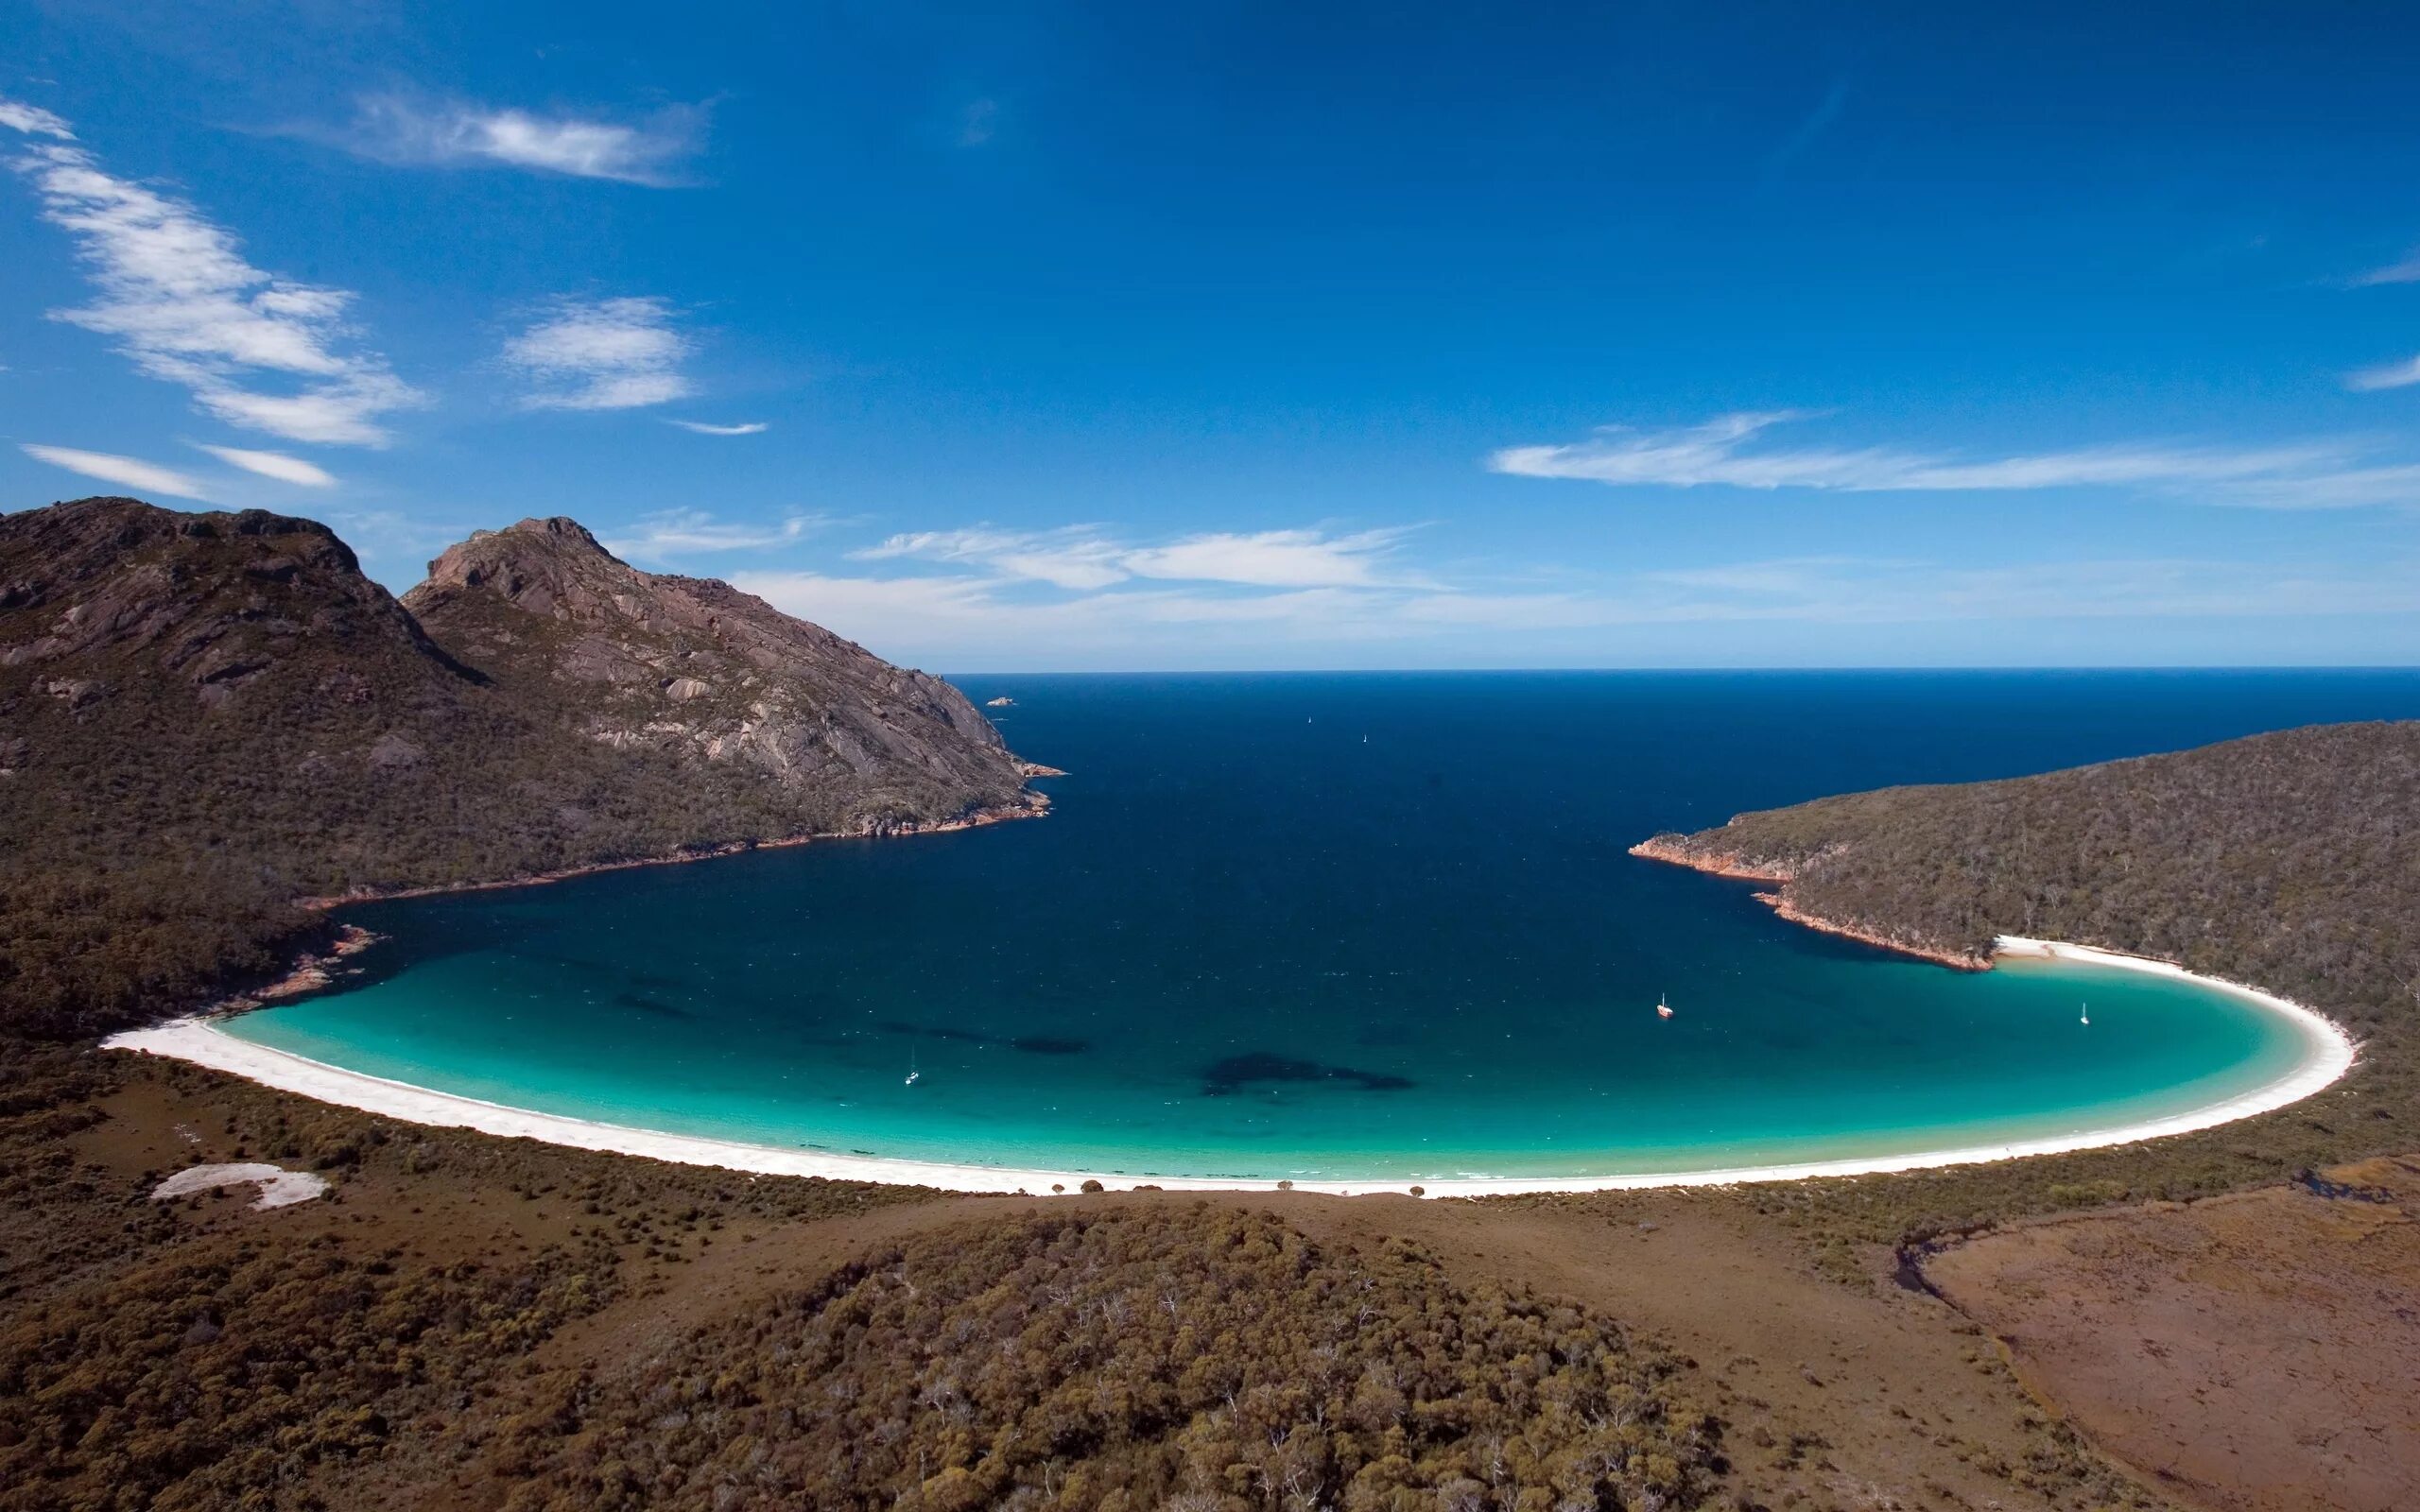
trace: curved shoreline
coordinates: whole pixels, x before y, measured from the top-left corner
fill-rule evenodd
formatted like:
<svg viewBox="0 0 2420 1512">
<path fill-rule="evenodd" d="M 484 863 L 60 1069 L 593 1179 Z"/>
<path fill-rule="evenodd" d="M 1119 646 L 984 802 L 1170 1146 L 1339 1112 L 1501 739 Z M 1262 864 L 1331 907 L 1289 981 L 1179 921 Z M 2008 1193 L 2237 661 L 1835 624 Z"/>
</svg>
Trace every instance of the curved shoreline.
<svg viewBox="0 0 2420 1512">
<path fill-rule="evenodd" d="M 1772 909 L 1783 921 L 1962 971 L 1988 971 L 1993 963 L 1990 955 L 1972 954 L 1896 937 L 1866 925 L 1833 919 L 1801 910 L 1789 896 L 1789 885 L 1796 881 L 1796 870 L 1781 863 L 1753 860 L 1729 851 L 1695 850 L 1659 836 L 1630 846 L 1628 854 L 1727 879 L 1773 885 L 1771 890 L 1754 891 L 1752 898 Z"/>
<path fill-rule="evenodd" d="M 343 1069 L 228 1036 L 208 1018 L 191 1017 L 110 1037 L 103 1048 L 165 1056 L 242 1076 L 270 1088 L 401 1121 L 744 1172 L 939 1188 L 960 1193 L 1051 1195 L 1055 1185 L 1072 1194 L 1087 1180 L 1110 1190 L 1256 1191 L 1298 1190 L 1340 1194 L 1413 1192 L 1411 1180 L 1337 1181 L 1146 1177 L 832 1154 L 657 1131 L 513 1108 Z M 2192 981 L 2286 1017 L 2302 1037 L 2306 1053 L 2291 1072 L 2268 1085 L 2209 1106 L 2134 1125 L 2015 1142 L 1903 1154 L 1712 1170 L 1568 1177 L 1435 1179 L 1416 1183 L 1422 1195 L 1461 1197 L 1719 1185 L 1901 1172 L 2120 1145 L 2212 1127 L 2291 1105 L 2333 1084 L 2354 1065 L 2359 1049 L 2344 1029 L 2308 1006 L 2244 985 L 2189 972 L 2173 963 L 2057 942 L 2001 936 L 1996 954 L 2135 970 Z"/>
<path fill-rule="evenodd" d="M 648 856 L 587 863 L 544 871 L 487 880 L 386 888 L 356 887 L 340 894 L 298 898 L 295 905 L 319 914 L 355 904 L 543 885 L 601 873 L 693 863 L 830 841 L 901 837 L 962 832 L 1004 822 L 1046 816 L 1051 804 L 1048 794 L 1029 790 L 1021 803 L 981 806 L 950 819 L 928 822 L 907 820 L 847 831 L 807 832 L 772 838 L 735 841 Z M 1019 761 L 1025 777 L 1066 776 L 1065 771 Z"/>
</svg>

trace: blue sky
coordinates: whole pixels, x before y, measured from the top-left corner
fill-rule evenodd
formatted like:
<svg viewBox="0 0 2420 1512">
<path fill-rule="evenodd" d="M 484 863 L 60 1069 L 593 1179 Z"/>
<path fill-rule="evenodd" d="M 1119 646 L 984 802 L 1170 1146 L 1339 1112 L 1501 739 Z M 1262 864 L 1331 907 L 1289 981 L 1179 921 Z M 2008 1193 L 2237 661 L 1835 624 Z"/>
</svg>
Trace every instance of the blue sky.
<svg viewBox="0 0 2420 1512">
<path fill-rule="evenodd" d="M 642 566 L 727 577 L 904 662 L 944 668 L 2415 663 L 2420 654 L 2420 138 L 2409 112 L 2420 21 L 2382 7 L 2092 7 L 1980 17 L 1957 7 L 865 6 L 645 9 L 606 5 L 147 4 L 14 6 L 0 25 L 0 507 L 106 490 L 325 518 L 398 590 L 448 541 L 531 514 L 574 514 Z"/>
</svg>

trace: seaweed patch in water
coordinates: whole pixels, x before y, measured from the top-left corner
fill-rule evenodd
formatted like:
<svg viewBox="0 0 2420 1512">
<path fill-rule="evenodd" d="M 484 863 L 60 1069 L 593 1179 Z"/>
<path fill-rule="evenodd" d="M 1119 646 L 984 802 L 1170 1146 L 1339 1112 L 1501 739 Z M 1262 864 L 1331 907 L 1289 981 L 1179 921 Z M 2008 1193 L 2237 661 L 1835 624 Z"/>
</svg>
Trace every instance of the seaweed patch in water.
<svg viewBox="0 0 2420 1512">
<path fill-rule="evenodd" d="M 1257 1083 L 1343 1081 L 1374 1092 L 1409 1090 L 1415 1083 L 1402 1076 L 1256 1052 L 1222 1058 L 1202 1072 L 1202 1095 L 1229 1096 Z"/>
<path fill-rule="evenodd" d="M 617 994 L 615 1001 L 619 1004 L 656 1016 L 679 1020 L 687 1020 L 695 1016 L 685 1010 L 657 999 L 628 991 Z"/>
</svg>

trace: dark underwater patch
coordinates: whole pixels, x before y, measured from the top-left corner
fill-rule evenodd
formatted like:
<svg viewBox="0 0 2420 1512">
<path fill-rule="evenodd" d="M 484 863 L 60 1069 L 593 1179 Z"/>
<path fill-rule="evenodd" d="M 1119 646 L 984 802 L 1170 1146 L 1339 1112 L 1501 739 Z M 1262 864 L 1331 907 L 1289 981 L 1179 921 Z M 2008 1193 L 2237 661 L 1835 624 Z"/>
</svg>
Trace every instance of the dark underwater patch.
<svg viewBox="0 0 2420 1512">
<path fill-rule="evenodd" d="M 1089 1048 L 1089 1040 L 1049 1036 L 1004 1038 L 953 1028 L 922 1026 L 903 1021 L 889 1020 L 880 1022 L 878 1027 L 890 1033 L 994 1047 L 1003 1047 L 1028 1054 L 1061 1056 L 1085 1053 Z"/>
<path fill-rule="evenodd" d="M 1043 1036 L 1014 1038 L 1009 1041 L 1011 1048 L 1028 1054 L 1060 1056 L 1084 1054 L 1089 1048 L 1088 1040 Z"/>
<path fill-rule="evenodd" d="M 1202 1095 L 1227 1097 L 1254 1085 L 1331 1080 L 1351 1083 L 1368 1091 L 1392 1091 L 1411 1089 L 1415 1083 L 1401 1076 L 1278 1056 L 1263 1052 L 1224 1057 L 1202 1072 Z"/>
<path fill-rule="evenodd" d="M 657 999 L 628 991 L 618 993 L 615 999 L 617 1003 L 655 1016 L 678 1020 L 689 1020 L 694 1016 L 685 1010 Z"/>
</svg>

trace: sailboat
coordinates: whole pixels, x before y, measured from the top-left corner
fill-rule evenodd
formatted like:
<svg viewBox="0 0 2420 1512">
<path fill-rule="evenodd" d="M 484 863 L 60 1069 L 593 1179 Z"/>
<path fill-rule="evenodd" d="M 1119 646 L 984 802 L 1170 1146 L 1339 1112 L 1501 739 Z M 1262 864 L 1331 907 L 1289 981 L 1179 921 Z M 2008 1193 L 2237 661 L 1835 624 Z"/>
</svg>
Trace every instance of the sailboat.
<svg viewBox="0 0 2420 1512">
<path fill-rule="evenodd" d="M 1660 1020 L 1670 1020 L 1674 1015 L 1674 1011 L 1668 1005 L 1666 995 L 1659 995 L 1659 1002 L 1655 1009 Z"/>
<path fill-rule="evenodd" d="M 2090 1022 L 2088 1008 L 2088 1001 L 2083 1005 L 2080 1019 L 2081 1025 L 2089 1026 Z"/>
</svg>

